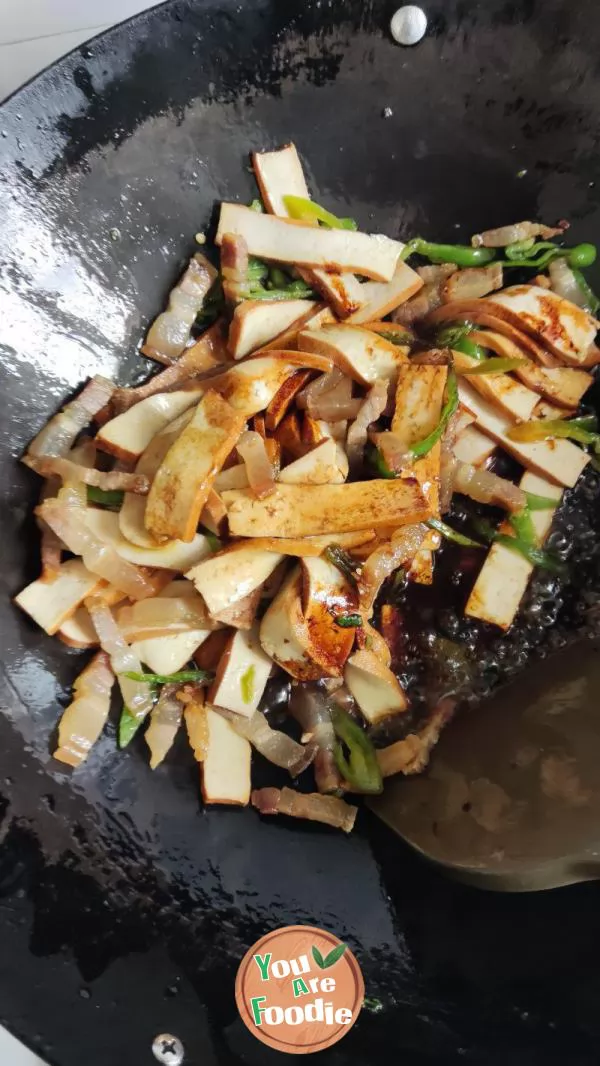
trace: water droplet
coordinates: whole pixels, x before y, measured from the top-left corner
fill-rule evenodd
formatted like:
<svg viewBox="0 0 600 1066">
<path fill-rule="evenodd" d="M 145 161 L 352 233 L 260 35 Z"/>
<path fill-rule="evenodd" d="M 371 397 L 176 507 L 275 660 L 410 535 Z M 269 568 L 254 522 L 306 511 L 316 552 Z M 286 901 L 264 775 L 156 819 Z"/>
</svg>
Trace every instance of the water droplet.
<svg viewBox="0 0 600 1066">
<path fill-rule="evenodd" d="M 116 242 L 121 239 L 121 231 L 116 227 L 114 227 L 109 230 L 109 236 L 112 241 Z"/>
<path fill-rule="evenodd" d="M 390 106 L 386 106 L 382 111 L 382 117 L 386 119 L 391 118 L 393 115 L 393 110 Z"/>
<path fill-rule="evenodd" d="M 79 994 L 81 998 L 85 1000 L 89 1000 L 91 998 L 91 994 L 90 990 L 84 987 L 83 987 L 79 990 Z"/>
</svg>

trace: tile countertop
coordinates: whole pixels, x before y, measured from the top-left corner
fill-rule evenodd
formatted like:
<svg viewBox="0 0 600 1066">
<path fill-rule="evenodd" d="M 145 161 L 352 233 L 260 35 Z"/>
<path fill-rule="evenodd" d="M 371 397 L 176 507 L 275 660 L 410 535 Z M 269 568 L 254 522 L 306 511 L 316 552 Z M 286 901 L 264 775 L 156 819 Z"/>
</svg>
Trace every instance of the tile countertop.
<svg viewBox="0 0 600 1066">
<path fill-rule="evenodd" d="M 100 8 L 91 0 L 0 0 L 0 102 L 36 74 L 66 53 L 115 24 L 153 5 L 146 0 L 105 0 Z M 0 1065 L 5 1066 L 46 1066 L 41 1060 L 0 1026 Z"/>
<path fill-rule="evenodd" d="M 105 0 L 100 8 L 93 0 L 0 0 L 0 102 L 30 78 L 64 54 L 111 26 L 153 5 L 150 0 Z"/>
</svg>

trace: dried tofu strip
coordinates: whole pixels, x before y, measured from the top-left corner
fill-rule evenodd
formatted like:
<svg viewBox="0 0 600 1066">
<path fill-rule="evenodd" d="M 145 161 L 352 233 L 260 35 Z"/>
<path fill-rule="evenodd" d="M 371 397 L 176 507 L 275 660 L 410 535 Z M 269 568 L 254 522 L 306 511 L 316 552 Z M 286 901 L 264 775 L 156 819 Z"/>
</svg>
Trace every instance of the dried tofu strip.
<svg viewBox="0 0 600 1066">
<path fill-rule="evenodd" d="M 251 746 L 248 740 L 236 733 L 230 723 L 221 715 L 207 705 L 206 712 L 207 742 L 201 767 L 202 793 L 204 802 L 208 804 L 224 804 L 244 806 L 249 804 L 251 788 Z"/>
<path fill-rule="evenodd" d="M 277 477 L 280 482 L 288 484 L 317 484 L 340 483 L 345 481 L 344 471 L 339 466 L 338 443 L 331 438 L 326 438 L 311 451 L 285 467 Z"/>
<path fill-rule="evenodd" d="M 504 316 L 517 327 L 541 339 L 558 358 L 572 365 L 585 365 L 589 350 L 594 343 L 599 322 L 585 311 L 551 291 L 536 285 L 517 285 L 506 289 L 485 300 L 485 304 Z"/>
<path fill-rule="evenodd" d="M 501 544 L 493 544 L 487 556 L 465 608 L 466 615 L 494 624 L 505 630 L 513 623 L 534 568 L 527 559 Z M 563 491 L 551 482 L 527 471 L 520 480 L 520 486 L 524 491 L 554 499 L 558 508 Z M 531 511 L 531 518 L 537 537 L 539 546 L 543 543 L 551 527 L 555 510 Z M 509 535 L 514 534 L 509 522 L 504 522 L 499 529 L 501 533 Z"/>
<path fill-rule="evenodd" d="M 445 366 L 407 364 L 399 368 L 394 415 L 392 419 L 392 430 L 409 448 L 432 433 L 439 424 L 449 369 Z M 434 514 L 439 513 L 439 494 L 441 451 L 441 442 L 437 441 L 423 457 L 414 461 L 402 472 L 402 476 L 415 476 L 421 486 Z"/>
<path fill-rule="evenodd" d="M 285 332 L 290 331 L 295 323 L 301 323 L 313 316 L 318 306 L 315 301 L 297 299 L 276 301 L 262 300 L 245 300 L 237 306 L 234 312 L 229 332 L 228 348 L 234 359 L 240 359 L 271 342 Z M 286 345 L 277 345 L 281 348 Z"/>
<path fill-rule="evenodd" d="M 529 357 L 530 353 L 524 348 L 506 336 L 493 330 L 477 330 L 472 333 L 470 339 L 475 343 L 491 349 L 496 355 L 506 358 L 527 358 L 527 363 L 515 369 L 514 373 L 524 384 L 546 398 L 567 408 L 576 407 L 593 381 L 592 375 L 583 370 L 566 367 L 547 368 L 536 365 Z"/>
<path fill-rule="evenodd" d="M 496 442 L 475 425 L 469 425 L 460 435 L 455 442 L 453 450 L 455 457 L 461 461 L 476 466 L 480 466 L 488 460 L 496 449 Z"/>
<path fill-rule="evenodd" d="M 216 475 L 238 439 L 244 427 L 244 416 L 233 408 L 213 390 L 208 390 L 201 399 L 190 422 L 170 448 L 156 474 L 147 500 L 145 522 L 147 530 L 158 539 L 172 538 L 190 542 L 195 536 L 200 516 Z"/>
<path fill-rule="evenodd" d="M 305 329 L 318 329 L 325 325 L 334 324 L 337 320 L 330 308 L 321 304 L 316 311 L 300 319 L 290 328 L 259 349 L 257 354 L 267 353 L 272 350 L 285 350 L 290 351 L 297 350 L 299 333 Z"/>
<path fill-rule="evenodd" d="M 347 550 L 368 545 L 376 539 L 376 533 L 372 530 L 359 530 L 359 531 L 336 533 L 326 535 L 297 538 L 273 537 L 267 537 L 247 538 L 236 542 L 232 545 L 232 549 L 238 550 L 242 548 L 257 552 L 275 552 L 284 555 L 302 558 L 318 557 L 330 546 L 342 547 Z"/>
<path fill-rule="evenodd" d="M 225 233 L 244 237 L 250 254 L 265 259 L 297 266 L 320 267 L 334 272 L 346 270 L 359 273 L 378 281 L 388 281 L 393 277 L 403 245 L 381 234 L 369 234 L 349 230 L 327 229 L 259 213 L 240 205 L 222 202 L 216 243 L 219 247 Z"/>
<path fill-rule="evenodd" d="M 95 444 L 102 450 L 124 461 L 137 461 L 155 436 L 180 415 L 199 401 L 202 391 L 200 387 L 149 396 L 125 412 L 105 423 L 95 436 Z"/>
<path fill-rule="evenodd" d="M 529 443 L 512 440 L 505 435 L 512 425 L 511 420 L 478 395 L 463 379 L 459 383 L 459 400 L 475 414 L 478 426 L 527 468 L 565 487 L 573 487 L 589 460 L 589 456 L 569 440 L 563 439 L 554 439 Z"/>
<path fill-rule="evenodd" d="M 298 343 L 301 351 L 316 353 L 328 356 L 339 369 L 363 386 L 374 384 L 377 380 L 396 381 L 399 365 L 409 362 L 403 348 L 393 344 L 377 334 L 360 327 L 341 324 L 325 326 L 317 330 L 303 330 L 298 337 Z"/>
<path fill-rule="evenodd" d="M 341 317 L 350 315 L 350 319 L 357 323 L 384 316 L 408 299 L 422 287 L 423 282 L 415 271 L 399 260 L 393 277 L 388 283 L 360 282 L 352 273 L 332 274 L 323 270 L 304 271 L 303 275 L 323 293 Z M 263 199 L 270 212 L 281 217 L 289 217 L 283 198 L 287 195 L 294 195 L 308 200 L 310 196 L 298 154 L 294 145 L 290 144 L 274 152 L 254 153 L 253 164 Z"/>
<path fill-rule="evenodd" d="M 243 361 L 210 381 L 211 387 L 224 397 L 233 408 L 247 419 L 267 408 L 285 381 L 298 370 L 298 366 L 280 357 L 278 352 L 277 356 L 273 355 L 253 357 Z"/>
<path fill-rule="evenodd" d="M 200 533 L 195 533 L 191 541 L 172 540 L 162 543 L 154 542 L 153 547 L 143 547 L 132 543 L 123 536 L 119 526 L 119 514 L 102 509 L 88 508 L 85 519 L 87 526 L 106 543 L 111 545 L 121 558 L 136 565 L 175 571 L 184 571 L 193 566 L 210 553 L 210 547 L 206 536 Z"/>
<path fill-rule="evenodd" d="M 265 500 L 257 500 L 249 490 L 233 490 L 222 493 L 228 511 L 230 532 L 234 536 L 255 537 L 259 536 L 298 537 L 368 529 L 384 524 L 395 523 L 399 526 L 417 523 L 431 517 L 433 512 L 418 484 L 399 480 L 376 480 L 337 485 L 287 485 L 278 483 L 274 492 Z"/>
<path fill-rule="evenodd" d="M 236 606 L 243 599 L 261 587 L 284 558 L 284 554 L 275 548 L 268 550 L 257 550 L 244 544 L 233 545 L 203 561 L 188 572 L 185 576 L 192 581 L 204 600 L 212 617 L 219 619 L 224 612 Z"/>
<path fill-rule="evenodd" d="M 272 669 L 272 660 L 263 652 L 259 639 L 257 626 L 248 631 L 238 630 L 232 634 L 221 658 L 214 681 L 207 695 L 207 699 L 213 706 L 220 707 L 248 718 L 254 714 L 261 700 Z"/>
<path fill-rule="evenodd" d="M 474 374 L 468 377 L 470 385 L 486 399 L 506 413 L 512 420 L 525 421 L 530 418 L 535 407 L 539 400 L 539 395 L 516 380 L 508 373 L 496 374 Z M 459 372 L 471 369 L 480 365 L 480 360 L 458 351 L 453 351 L 454 364 Z"/>
<path fill-rule="evenodd" d="M 16 596 L 14 602 L 24 611 L 43 629 L 50 635 L 54 635 L 75 612 L 87 597 L 91 596 L 101 584 L 100 578 L 88 570 L 80 558 L 74 558 L 62 563 L 59 568 L 58 576 L 50 583 L 39 579 L 30 584 Z"/>
</svg>

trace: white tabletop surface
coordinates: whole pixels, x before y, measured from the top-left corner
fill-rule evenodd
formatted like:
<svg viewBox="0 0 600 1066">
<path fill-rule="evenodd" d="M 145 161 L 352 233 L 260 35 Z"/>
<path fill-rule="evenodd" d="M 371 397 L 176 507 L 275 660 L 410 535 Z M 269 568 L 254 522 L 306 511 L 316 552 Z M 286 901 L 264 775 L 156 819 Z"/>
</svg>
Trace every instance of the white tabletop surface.
<svg viewBox="0 0 600 1066">
<path fill-rule="evenodd" d="M 5 98 L 36 74 L 64 54 L 95 35 L 153 4 L 147 0 L 104 0 L 100 6 L 93 0 L 0 0 L 0 101 Z M 45 1066 L 40 1060 L 0 1026 L 0 1066 Z M 0 992 L 0 1016 L 3 1012 Z"/>
</svg>

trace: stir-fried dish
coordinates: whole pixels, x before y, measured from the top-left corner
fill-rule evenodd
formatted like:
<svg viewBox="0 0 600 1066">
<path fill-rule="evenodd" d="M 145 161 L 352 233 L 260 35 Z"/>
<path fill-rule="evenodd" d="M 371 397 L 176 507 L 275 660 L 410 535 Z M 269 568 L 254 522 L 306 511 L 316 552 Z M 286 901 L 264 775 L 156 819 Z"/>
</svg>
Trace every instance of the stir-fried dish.
<svg viewBox="0 0 600 1066">
<path fill-rule="evenodd" d="M 91 653 L 59 722 L 55 759 L 76 768 L 85 760 L 106 724 L 115 688 L 119 695 L 118 741 L 123 748 L 142 730 L 153 770 L 163 761 L 183 727 L 200 768 L 204 803 L 253 805 L 263 814 L 287 814 L 351 830 L 357 813 L 346 794 L 378 794 L 387 775 L 418 773 L 459 700 L 449 685 L 415 715 L 411 672 L 402 666 L 407 590 L 438 583 L 437 554 L 454 545 L 453 577 L 468 585 L 460 611 L 498 633 L 511 630 L 535 570 L 561 577 L 564 561 L 545 544 L 565 493 L 600 456 L 600 438 L 594 417 L 582 405 L 600 354 L 595 342 L 599 304 L 582 272 L 596 257 L 594 246 L 566 244 L 566 227 L 524 221 L 474 235 L 468 247 L 369 234 L 312 201 L 296 148 L 291 145 L 252 156 L 260 197 L 248 206 L 223 202 L 215 238 L 219 267 L 197 251 L 147 334 L 141 353 L 164 366 L 143 384 L 129 389 L 97 376 L 38 433 L 22 461 L 44 479 L 36 514 L 41 536 L 41 574 L 15 601 L 45 632 Z M 252 788 L 252 748 L 277 769 L 264 787 Z"/>
</svg>

